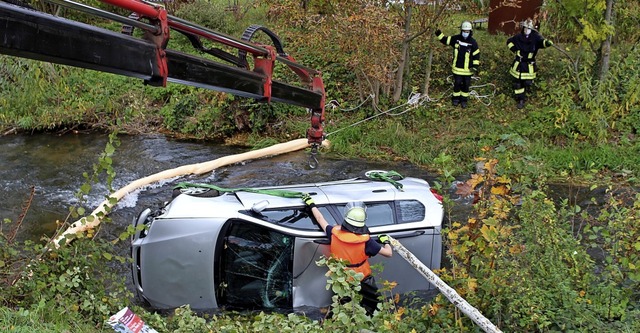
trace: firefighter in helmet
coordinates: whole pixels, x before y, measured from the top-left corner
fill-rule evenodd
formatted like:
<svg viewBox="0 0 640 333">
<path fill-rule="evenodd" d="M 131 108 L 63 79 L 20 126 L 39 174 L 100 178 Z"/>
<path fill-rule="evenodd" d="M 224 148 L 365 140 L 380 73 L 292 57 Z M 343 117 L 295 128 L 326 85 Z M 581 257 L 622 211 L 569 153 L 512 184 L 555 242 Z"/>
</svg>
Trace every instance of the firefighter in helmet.
<svg viewBox="0 0 640 333">
<path fill-rule="evenodd" d="M 451 67 L 454 80 L 452 99 L 452 106 L 460 105 L 462 108 L 466 108 L 469 95 L 469 89 L 472 75 L 477 70 L 480 63 L 480 52 L 476 40 L 472 37 L 473 33 L 472 24 L 468 21 L 464 21 L 461 25 L 459 34 L 452 36 L 445 36 L 440 29 L 435 30 L 435 34 L 438 40 L 443 44 L 451 46 L 454 50 L 453 55 L 453 59 Z"/>
<path fill-rule="evenodd" d="M 526 91 L 533 85 L 533 81 L 536 77 L 537 66 L 536 61 L 536 54 L 539 49 L 545 48 L 554 45 L 551 40 L 543 38 L 536 30 L 532 20 L 528 19 L 521 24 L 522 26 L 521 32 L 507 40 L 507 45 L 511 52 L 515 53 L 515 58 L 510 68 L 509 72 L 514 79 L 513 87 L 518 109 L 524 108 L 526 99 Z"/>
<path fill-rule="evenodd" d="M 366 223 L 366 205 L 362 202 L 348 202 L 344 209 L 343 221 L 341 225 L 332 226 L 327 222 L 309 194 L 305 194 L 302 199 L 317 222 L 330 240 L 330 251 L 333 256 L 348 262 L 347 268 L 363 274 L 363 278 L 360 283 L 361 288 L 359 292 L 362 296 L 361 304 L 366 311 L 368 315 L 372 315 L 376 309 L 381 296 L 372 274 L 368 258 L 379 254 L 385 257 L 391 257 L 393 252 L 388 235 L 379 235 L 377 241 L 370 237 Z M 351 300 L 344 298 L 343 303 Z"/>
</svg>

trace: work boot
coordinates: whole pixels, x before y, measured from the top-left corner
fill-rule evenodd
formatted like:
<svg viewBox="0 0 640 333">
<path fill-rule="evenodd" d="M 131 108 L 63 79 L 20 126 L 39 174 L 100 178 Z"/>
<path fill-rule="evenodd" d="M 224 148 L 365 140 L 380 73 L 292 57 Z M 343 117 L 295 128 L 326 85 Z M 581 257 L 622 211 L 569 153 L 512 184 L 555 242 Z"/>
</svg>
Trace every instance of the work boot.
<svg viewBox="0 0 640 333">
<path fill-rule="evenodd" d="M 459 100 L 457 99 L 453 99 L 452 101 L 452 105 L 454 106 L 458 106 L 459 104 Z"/>
<path fill-rule="evenodd" d="M 519 99 L 521 100 L 518 100 L 517 108 L 520 109 L 524 108 L 525 104 L 525 101 L 523 99 Z"/>
<path fill-rule="evenodd" d="M 461 106 L 464 110 L 467 106 L 467 102 L 466 101 L 462 101 L 461 104 Z"/>
</svg>

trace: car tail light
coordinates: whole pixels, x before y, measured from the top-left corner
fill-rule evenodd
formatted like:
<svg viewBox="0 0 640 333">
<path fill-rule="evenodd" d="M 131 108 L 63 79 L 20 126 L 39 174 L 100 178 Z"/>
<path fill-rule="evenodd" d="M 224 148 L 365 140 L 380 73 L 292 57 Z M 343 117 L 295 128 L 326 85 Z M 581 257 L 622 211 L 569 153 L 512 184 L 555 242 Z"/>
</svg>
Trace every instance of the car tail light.
<svg viewBox="0 0 640 333">
<path fill-rule="evenodd" d="M 435 197 L 439 202 L 442 202 L 443 200 L 442 194 L 441 196 L 436 189 L 432 188 L 430 188 L 430 190 Z"/>
</svg>

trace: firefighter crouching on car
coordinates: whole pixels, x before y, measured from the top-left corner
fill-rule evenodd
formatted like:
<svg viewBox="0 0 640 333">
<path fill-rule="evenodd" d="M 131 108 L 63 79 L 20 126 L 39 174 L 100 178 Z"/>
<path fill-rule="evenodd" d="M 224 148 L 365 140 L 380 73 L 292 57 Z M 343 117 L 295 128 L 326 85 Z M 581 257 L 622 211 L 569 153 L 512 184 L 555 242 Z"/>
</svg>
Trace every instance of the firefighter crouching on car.
<svg viewBox="0 0 640 333">
<path fill-rule="evenodd" d="M 531 87 L 536 76 L 537 67 L 535 59 L 538 49 L 549 47 L 553 45 L 553 41 L 543 38 L 535 29 L 532 20 L 526 20 L 522 25 L 521 33 L 518 34 L 508 39 L 507 44 L 508 48 L 515 54 L 515 58 L 512 64 L 509 72 L 514 79 L 514 94 L 517 101 L 517 108 L 520 109 L 524 107 L 526 99 L 525 90 Z"/>
<path fill-rule="evenodd" d="M 451 67 L 454 79 L 452 102 L 453 106 L 461 105 L 462 108 L 466 108 L 470 90 L 471 77 L 480 64 L 480 52 L 477 42 L 473 37 L 472 24 L 468 20 L 461 23 L 461 33 L 453 36 L 445 36 L 440 29 L 435 30 L 435 34 L 439 41 L 444 44 L 450 46 L 454 49 L 452 66 Z"/>
<path fill-rule="evenodd" d="M 349 202 L 344 209 L 344 219 L 341 226 L 331 226 L 327 222 L 309 194 L 305 194 L 302 198 L 317 222 L 330 240 L 330 251 L 333 256 L 348 262 L 348 268 L 364 275 L 361 281 L 361 288 L 359 292 L 362 296 L 361 304 L 369 316 L 373 315 L 381 296 L 378 290 L 375 280 L 371 274 L 370 264 L 368 258 L 379 254 L 385 257 L 391 257 L 393 252 L 390 242 L 389 236 L 385 235 L 378 236 L 379 243 L 370 237 L 368 228 L 365 224 L 366 218 L 366 206 L 361 202 Z"/>
</svg>

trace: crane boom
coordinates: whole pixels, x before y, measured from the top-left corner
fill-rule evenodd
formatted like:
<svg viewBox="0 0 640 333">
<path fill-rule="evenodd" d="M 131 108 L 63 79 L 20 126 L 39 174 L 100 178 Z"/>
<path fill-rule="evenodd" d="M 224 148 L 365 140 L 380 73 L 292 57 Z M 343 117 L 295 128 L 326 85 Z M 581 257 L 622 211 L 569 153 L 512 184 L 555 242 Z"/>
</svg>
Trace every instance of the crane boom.
<svg viewBox="0 0 640 333">
<path fill-rule="evenodd" d="M 315 150 L 323 139 L 325 91 L 320 72 L 301 65 L 283 51 L 280 41 L 271 33 L 275 46 L 258 44 L 230 37 L 167 14 L 163 6 L 136 0 L 100 0 L 106 3 L 129 10 L 137 15 L 139 23 L 135 25 L 144 30 L 144 36 L 139 38 L 0 1 L 0 54 L 26 58 L 72 66 L 143 79 L 145 83 L 155 86 L 165 86 L 167 81 L 219 91 L 264 102 L 275 101 L 311 109 L 311 126 L 307 132 L 309 142 Z M 186 35 L 198 51 L 205 52 L 232 63 L 230 65 L 201 56 L 167 49 L 170 30 Z M 95 8 L 65 0 L 51 0 L 55 3 L 121 22 L 138 22 L 133 20 Z M 297 85 L 272 79 L 276 62 L 281 62 L 295 72 L 301 81 Z M 219 49 L 205 49 L 200 42 L 203 38 L 238 50 L 238 57 Z M 246 60 L 247 54 L 253 55 L 253 69 Z M 257 30 L 254 26 L 251 35 Z"/>
</svg>

